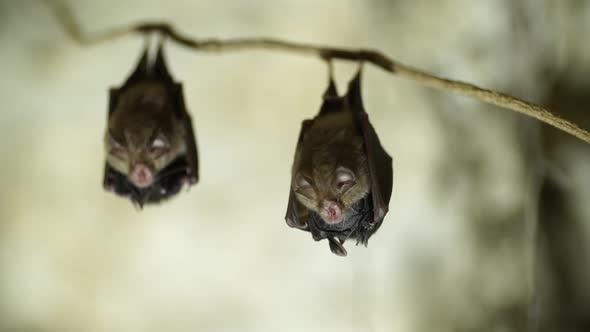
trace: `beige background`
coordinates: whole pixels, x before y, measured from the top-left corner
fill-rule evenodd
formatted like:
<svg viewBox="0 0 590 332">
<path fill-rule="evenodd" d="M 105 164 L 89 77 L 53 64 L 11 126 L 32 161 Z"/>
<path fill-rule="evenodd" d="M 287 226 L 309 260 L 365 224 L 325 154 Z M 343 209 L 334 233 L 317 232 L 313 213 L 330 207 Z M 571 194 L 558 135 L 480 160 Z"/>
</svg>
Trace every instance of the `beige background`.
<svg viewBox="0 0 590 332">
<path fill-rule="evenodd" d="M 317 59 L 286 54 L 258 51 L 219 55 L 194 53 L 176 45 L 168 45 L 168 61 L 174 76 L 183 83 L 187 104 L 193 117 L 201 159 L 201 183 L 167 203 L 138 211 L 127 201 L 102 191 L 103 152 L 101 143 L 106 118 L 107 88 L 121 84 L 135 63 L 143 42 L 136 35 L 85 49 L 68 40 L 43 1 L 0 1 L 0 156 L 0 330 L 17 331 L 522 331 L 531 312 L 536 198 L 544 157 L 539 155 L 539 125 L 520 116 L 461 97 L 424 88 L 367 66 L 364 84 L 365 105 L 384 146 L 394 158 L 394 192 L 385 223 L 366 248 L 346 244 L 350 255 L 344 259 L 332 255 L 326 242 L 314 242 L 309 234 L 288 228 L 283 219 L 287 201 L 290 166 L 301 121 L 316 114 L 326 82 L 325 66 Z M 441 74 L 504 91 L 542 103 L 551 89 L 550 81 L 570 70 L 583 78 L 590 67 L 587 49 L 575 34 L 589 29 L 590 8 L 585 2 L 515 1 L 363 1 L 346 0 L 270 1 L 82 1 L 68 1 L 86 31 L 96 31 L 141 20 L 158 19 L 169 21 L 182 31 L 198 37 L 268 36 L 297 41 L 379 49 L 405 63 Z M 573 143 L 556 152 L 567 166 L 554 166 L 568 184 L 580 219 L 588 221 L 589 148 Z M 336 63 L 341 91 L 354 71 L 354 63 Z"/>
</svg>

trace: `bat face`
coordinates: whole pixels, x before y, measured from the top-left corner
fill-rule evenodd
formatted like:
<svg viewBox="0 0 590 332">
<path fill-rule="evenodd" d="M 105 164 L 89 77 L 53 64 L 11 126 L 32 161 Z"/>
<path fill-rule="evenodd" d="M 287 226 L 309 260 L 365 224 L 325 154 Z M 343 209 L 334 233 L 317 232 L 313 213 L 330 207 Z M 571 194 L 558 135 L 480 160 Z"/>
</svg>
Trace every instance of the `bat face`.
<svg viewBox="0 0 590 332">
<path fill-rule="evenodd" d="M 104 139 L 106 154 L 106 162 L 104 184 L 105 188 L 119 195 L 130 198 L 132 202 L 141 206 L 147 203 L 157 203 L 178 193 L 184 185 L 196 184 L 198 178 L 197 151 L 190 117 L 185 109 L 181 85 L 173 81 L 165 65 L 161 45 L 155 60 L 150 62 L 146 49 L 136 69 L 121 88 L 111 90 L 108 124 Z"/>
<path fill-rule="evenodd" d="M 328 239 L 332 252 L 343 257 L 347 254 L 342 244 L 349 238 L 357 239 L 357 243 L 367 244 L 368 240 L 379 228 L 388 209 L 388 205 L 391 195 L 393 174 L 391 158 L 383 149 L 363 107 L 360 92 L 360 70 L 356 77 L 350 82 L 347 94 L 339 97 L 334 84 L 331 79 L 319 113 L 314 119 L 304 121 L 296 150 L 292 171 L 292 180 L 286 219 L 289 226 L 311 232 L 314 240 Z"/>
</svg>

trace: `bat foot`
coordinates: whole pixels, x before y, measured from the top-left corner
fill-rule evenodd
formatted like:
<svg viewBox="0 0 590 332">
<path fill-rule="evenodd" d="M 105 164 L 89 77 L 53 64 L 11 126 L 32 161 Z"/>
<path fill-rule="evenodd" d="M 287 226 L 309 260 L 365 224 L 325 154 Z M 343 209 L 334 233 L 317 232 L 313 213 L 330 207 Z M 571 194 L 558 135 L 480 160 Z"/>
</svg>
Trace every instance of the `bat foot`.
<svg viewBox="0 0 590 332">
<path fill-rule="evenodd" d="M 331 237 L 328 238 L 329 242 L 330 250 L 335 254 L 342 257 L 346 257 L 347 256 L 347 252 L 345 248 L 343 246 L 341 242 L 339 242 L 333 238 Z"/>
<path fill-rule="evenodd" d="M 183 188 L 186 187 L 186 191 L 188 192 L 189 191 L 191 186 L 196 183 L 196 179 L 195 177 L 187 176 L 183 176 L 181 180 L 181 184 Z"/>
</svg>

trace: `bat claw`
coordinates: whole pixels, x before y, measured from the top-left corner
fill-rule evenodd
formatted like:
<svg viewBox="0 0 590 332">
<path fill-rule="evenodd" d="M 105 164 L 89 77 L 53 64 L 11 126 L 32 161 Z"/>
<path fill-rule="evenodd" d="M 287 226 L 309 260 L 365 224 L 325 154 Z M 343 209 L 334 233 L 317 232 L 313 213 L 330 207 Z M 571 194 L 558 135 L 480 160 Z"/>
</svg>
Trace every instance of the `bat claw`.
<svg viewBox="0 0 590 332">
<path fill-rule="evenodd" d="M 345 248 L 342 246 L 343 245 L 334 239 L 335 238 L 330 237 L 328 238 L 329 242 L 330 250 L 335 254 L 342 257 L 346 257 L 347 256 L 347 252 Z"/>
</svg>

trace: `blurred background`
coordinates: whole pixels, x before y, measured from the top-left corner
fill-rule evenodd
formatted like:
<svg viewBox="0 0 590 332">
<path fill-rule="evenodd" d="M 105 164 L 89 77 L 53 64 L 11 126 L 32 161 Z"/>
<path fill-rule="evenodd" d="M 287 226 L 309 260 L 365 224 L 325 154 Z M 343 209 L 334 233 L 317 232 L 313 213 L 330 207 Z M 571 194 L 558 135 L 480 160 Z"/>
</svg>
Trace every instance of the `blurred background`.
<svg viewBox="0 0 590 332">
<path fill-rule="evenodd" d="M 590 247 L 590 146 L 523 116 L 445 92 L 430 90 L 367 66 L 364 83 L 365 106 L 385 148 L 394 158 L 394 191 L 386 221 L 366 248 L 347 243 L 349 255 L 344 259 L 331 253 L 326 242 L 314 242 L 310 235 L 285 225 L 290 168 L 301 121 L 316 114 L 326 82 L 326 67 L 317 58 L 261 51 L 217 54 L 196 53 L 169 43 L 168 62 L 173 75 L 184 84 L 186 103 L 193 117 L 201 160 L 201 182 L 164 205 L 136 210 L 129 201 L 102 191 L 104 156 L 102 138 L 106 123 L 108 88 L 120 85 L 133 67 L 143 44 L 136 35 L 86 48 L 69 40 L 44 1 L 0 1 L 0 332 L 91 331 L 590 331 Z M 142 20 L 156 19 L 171 22 L 181 31 L 198 38 L 260 36 L 339 46 L 377 48 L 399 61 L 445 76 L 479 84 L 557 109 L 586 128 L 590 128 L 589 98 L 590 50 L 584 36 L 590 29 L 590 2 L 580 0 L 408 1 L 393 0 L 217 1 L 68 1 L 84 30 L 91 33 Z M 336 74 L 341 91 L 357 66 L 351 63 L 336 62 Z"/>
</svg>

